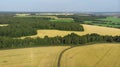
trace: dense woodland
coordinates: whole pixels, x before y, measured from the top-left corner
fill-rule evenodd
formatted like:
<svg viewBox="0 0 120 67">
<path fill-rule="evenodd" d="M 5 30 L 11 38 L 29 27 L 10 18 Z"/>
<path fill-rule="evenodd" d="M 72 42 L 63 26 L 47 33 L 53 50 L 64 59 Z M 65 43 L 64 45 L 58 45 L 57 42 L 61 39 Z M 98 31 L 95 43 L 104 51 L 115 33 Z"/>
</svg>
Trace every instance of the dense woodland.
<svg viewBox="0 0 120 67">
<path fill-rule="evenodd" d="M 113 36 L 115 37 L 111 36 L 101 36 L 97 34 L 89 34 L 82 36 L 77 35 L 77 34 L 72 33 L 68 35 L 63 37 L 57 36 L 55 37 L 51 37 L 51 38 L 47 36 L 43 37 L 45 38 L 40 38 L 38 37 L 34 39 L 32 38 L 19 39 L 15 39 L 7 37 L 0 37 L 0 49 L 16 48 L 30 47 L 43 46 L 55 46 L 60 45 L 58 46 L 63 45 L 72 46 L 70 45 L 74 46 L 83 45 L 91 43 L 98 43 L 105 42 L 109 42 L 113 43 L 111 42 L 116 42 L 120 43 L 120 36 Z"/>
<path fill-rule="evenodd" d="M 66 23 L 56 22 L 58 23 L 54 22 L 49 22 L 49 20 L 48 22 L 49 18 L 32 18 L 34 17 L 28 18 L 23 18 L 25 17 L 21 18 L 23 17 L 16 18 L 18 17 L 6 16 L 8 17 L 4 16 L 6 17 L 0 17 L 0 24 L 9 24 L 9 25 L 4 27 L 0 27 L 0 36 L 15 37 L 19 37 L 24 36 L 33 35 L 37 34 L 37 30 L 40 29 L 55 29 L 59 30 L 72 31 L 84 31 L 83 26 L 77 23 L 71 22 L 73 23 Z"/>
</svg>

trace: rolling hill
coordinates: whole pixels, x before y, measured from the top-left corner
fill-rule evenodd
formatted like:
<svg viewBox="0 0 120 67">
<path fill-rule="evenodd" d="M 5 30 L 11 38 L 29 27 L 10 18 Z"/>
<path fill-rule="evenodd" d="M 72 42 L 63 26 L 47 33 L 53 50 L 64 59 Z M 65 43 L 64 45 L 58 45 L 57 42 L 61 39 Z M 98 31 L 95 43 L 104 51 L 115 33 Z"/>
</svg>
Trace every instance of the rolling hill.
<svg viewBox="0 0 120 67">
<path fill-rule="evenodd" d="M 65 52 L 63 55 L 61 63 L 61 67 L 120 67 L 120 51 L 119 53 L 120 49 L 120 44 L 93 44 L 95 45 L 86 46 L 82 46 L 73 48 Z"/>
<path fill-rule="evenodd" d="M 60 67 L 120 67 L 120 44 L 114 44 L 106 43 L 102 44 L 102 43 L 100 44 L 96 44 L 85 46 L 80 46 L 72 48 L 66 51 L 62 54 Z M 60 53 L 64 50 L 70 47 L 68 46 L 52 46 L 48 47 L 41 47 L 25 48 L 18 49 L 4 50 L 0 50 L 0 58 L 1 56 L 0 63 L 0 67 L 2 66 L 3 67 L 57 67 L 59 59 L 58 61 L 59 56 L 60 58 Z"/>
<path fill-rule="evenodd" d="M 52 47 L 41 47 L 27 48 L 18 49 L 4 50 L 0 50 L 0 67 L 57 67 L 57 60 L 58 62 L 59 53 L 66 48 L 70 46 L 64 46 L 66 47 L 60 46 L 54 46 Z"/>
</svg>

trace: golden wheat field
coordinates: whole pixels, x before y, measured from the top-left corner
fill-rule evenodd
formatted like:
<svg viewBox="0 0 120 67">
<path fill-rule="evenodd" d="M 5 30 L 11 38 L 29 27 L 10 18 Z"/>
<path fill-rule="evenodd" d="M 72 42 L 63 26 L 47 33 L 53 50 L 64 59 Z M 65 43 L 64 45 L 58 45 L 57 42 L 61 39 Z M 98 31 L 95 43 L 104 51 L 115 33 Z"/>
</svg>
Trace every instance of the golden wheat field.
<svg viewBox="0 0 120 67">
<path fill-rule="evenodd" d="M 85 46 L 81 46 L 75 47 L 66 51 L 67 52 L 63 53 L 62 57 L 60 63 L 61 61 L 61 67 L 120 67 L 120 44 L 110 44 L 106 43 L 104 44 L 96 44 Z M 40 47 L 28 48 L 14 49 L 4 50 L 0 50 L 0 67 L 57 67 L 58 59 L 58 58 L 60 54 L 64 49 L 69 48 L 69 46 L 53 46 L 49 47 Z"/>
<path fill-rule="evenodd" d="M 57 67 L 57 63 L 59 55 L 60 52 L 66 48 L 70 47 L 68 46 L 63 46 L 65 47 L 59 46 L 54 46 L 52 47 L 40 47 L 28 48 L 16 49 L 4 50 L 0 50 L 0 67 Z"/>
<path fill-rule="evenodd" d="M 64 53 L 62 57 L 61 63 L 61 67 L 120 67 L 120 44 L 94 44 L 96 45 L 84 46 L 76 47 L 69 50 Z"/>
<path fill-rule="evenodd" d="M 114 28 L 105 27 L 97 26 L 89 25 L 83 24 L 83 26 L 85 30 L 86 31 L 81 32 L 77 31 L 67 31 L 53 30 L 37 30 L 37 35 L 29 36 L 26 37 L 30 37 L 34 38 L 35 37 L 39 37 L 43 38 L 45 36 L 53 37 L 58 36 L 62 36 L 62 37 L 71 33 L 75 33 L 79 35 L 83 35 L 87 34 L 96 33 L 102 35 L 112 35 L 113 36 L 120 35 L 120 29 Z M 25 38 L 25 37 L 21 37 L 21 38 Z"/>
</svg>

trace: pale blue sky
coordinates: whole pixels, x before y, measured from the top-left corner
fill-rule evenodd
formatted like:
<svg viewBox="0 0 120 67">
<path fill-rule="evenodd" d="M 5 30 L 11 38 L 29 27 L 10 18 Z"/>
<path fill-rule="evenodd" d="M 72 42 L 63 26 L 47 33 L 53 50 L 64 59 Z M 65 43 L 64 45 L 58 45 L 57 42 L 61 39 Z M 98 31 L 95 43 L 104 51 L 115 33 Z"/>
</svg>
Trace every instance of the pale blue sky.
<svg viewBox="0 0 120 67">
<path fill-rule="evenodd" d="M 0 11 L 29 11 L 33 12 L 31 11 L 45 12 L 43 11 L 48 12 L 53 12 L 60 11 L 58 12 L 64 11 L 69 12 L 73 11 L 82 12 L 117 12 L 115 11 L 119 12 L 118 11 L 120 12 L 120 0 L 0 0 Z"/>
</svg>

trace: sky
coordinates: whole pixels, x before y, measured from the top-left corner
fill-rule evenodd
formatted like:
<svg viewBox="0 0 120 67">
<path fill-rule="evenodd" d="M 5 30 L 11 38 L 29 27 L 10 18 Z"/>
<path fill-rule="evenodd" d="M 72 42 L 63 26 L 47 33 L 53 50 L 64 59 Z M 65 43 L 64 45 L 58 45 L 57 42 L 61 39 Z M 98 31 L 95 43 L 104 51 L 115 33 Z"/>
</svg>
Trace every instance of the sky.
<svg viewBox="0 0 120 67">
<path fill-rule="evenodd" d="M 16 11 L 20 12 L 18 11 L 33 12 L 120 12 L 120 0 L 0 0 L 0 11 Z"/>
</svg>

